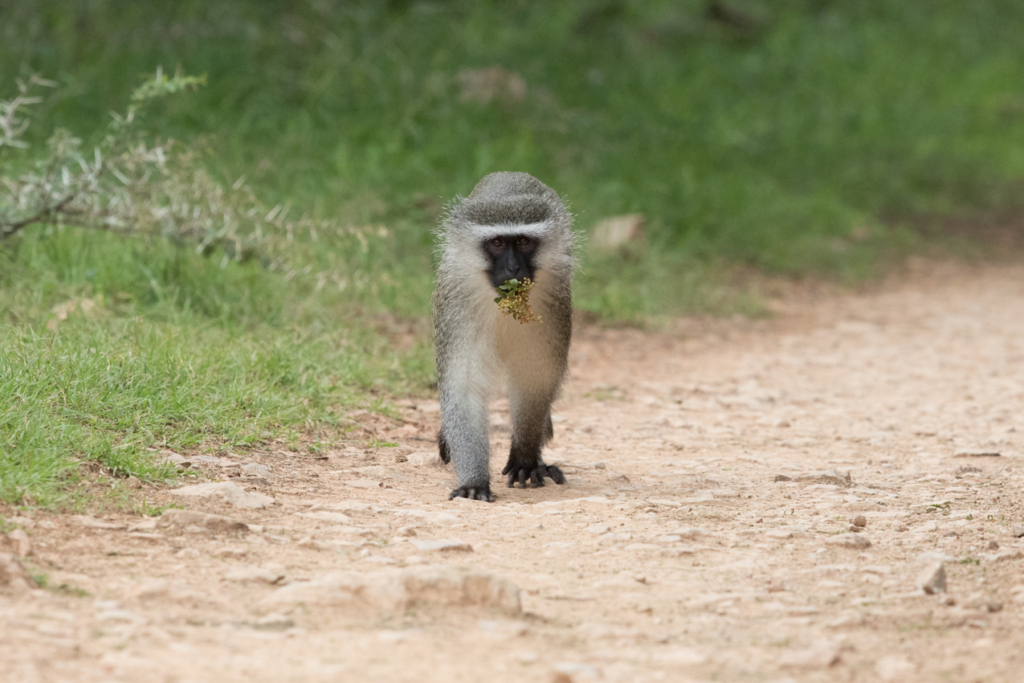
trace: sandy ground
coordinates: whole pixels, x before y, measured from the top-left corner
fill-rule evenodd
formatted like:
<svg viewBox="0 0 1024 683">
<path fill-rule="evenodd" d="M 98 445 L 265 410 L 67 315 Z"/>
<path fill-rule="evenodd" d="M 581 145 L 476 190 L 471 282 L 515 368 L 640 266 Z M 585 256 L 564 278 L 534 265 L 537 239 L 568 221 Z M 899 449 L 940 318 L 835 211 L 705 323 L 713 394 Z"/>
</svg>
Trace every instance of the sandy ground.
<svg viewBox="0 0 1024 683">
<path fill-rule="evenodd" d="M 588 681 L 1020 681 L 1024 676 L 1024 537 L 1022 449 L 1024 402 L 1024 267 L 932 266 L 870 293 L 787 298 L 773 321 L 683 321 L 673 334 L 583 329 L 574 341 L 570 383 L 555 415 L 556 438 L 546 458 L 565 467 L 568 484 L 529 490 L 497 488 L 498 502 L 446 501 L 453 474 L 435 464 L 431 440 L 438 423 L 437 402 L 401 401 L 402 421 L 357 414 L 356 444 L 323 454 L 283 450 L 189 458 L 199 476 L 182 484 L 228 481 L 244 490 L 235 502 L 177 496 L 156 486 L 133 490 L 135 498 L 228 517 L 73 516 L 5 509 L 7 545 L 30 575 L 46 575 L 46 589 L 30 589 L 15 575 L 0 591 L 0 680 L 6 681 Z M 492 416 L 495 484 L 508 446 L 507 407 L 498 400 Z M 942 566 L 947 590 L 927 595 L 921 587 Z M 400 445 L 367 449 L 371 436 Z"/>
</svg>

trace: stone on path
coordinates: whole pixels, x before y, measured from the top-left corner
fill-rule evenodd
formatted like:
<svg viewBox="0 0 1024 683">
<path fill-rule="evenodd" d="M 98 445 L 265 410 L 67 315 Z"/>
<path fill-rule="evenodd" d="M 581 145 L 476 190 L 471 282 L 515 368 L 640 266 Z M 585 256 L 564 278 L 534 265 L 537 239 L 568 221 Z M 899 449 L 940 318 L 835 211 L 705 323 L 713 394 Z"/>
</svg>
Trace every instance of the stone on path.
<svg viewBox="0 0 1024 683">
<path fill-rule="evenodd" d="M 171 508 L 164 511 L 157 523 L 159 527 L 176 527 L 183 528 L 191 526 L 195 526 L 218 532 L 240 532 L 245 533 L 249 531 L 249 526 L 243 522 L 226 516 L 205 513 L 194 511 Z"/>
<path fill-rule="evenodd" d="M 472 552 L 473 548 L 470 544 L 457 539 L 442 539 L 438 540 L 410 540 L 410 543 L 419 550 L 424 551 L 463 552 Z"/>
<path fill-rule="evenodd" d="M 942 562 L 935 562 L 927 565 L 920 571 L 917 577 L 917 585 L 924 590 L 926 594 L 935 594 L 946 591 L 946 571 Z"/>
<path fill-rule="evenodd" d="M 778 666 L 784 669 L 822 669 L 831 667 L 839 663 L 840 659 L 839 648 L 831 642 L 824 641 L 813 644 L 810 648 L 800 650 L 792 650 L 784 653 L 779 657 Z"/>
<path fill-rule="evenodd" d="M 841 473 L 836 470 L 826 470 L 824 471 L 817 471 L 804 474 L 794 477 L 794 481 L 801 483 L 828 484 L 835 485 L 839 487 L 849 487 L 853 485 L 852 478 L 850 472 Z"/>
<path fill-rule="evenodd" d="M 628 242 L 636 241 L 642 238 L 645 219 L 644 214 L 632 214 L 608 217 L 602 220 L 593 227 L 591 235 L 591 246 L 600 249 L 614 249 Z"/>
<path fill-rule="evenodd" d="M 1024 553 L 1016 549 L 1006 549 L 987 556 L 985 560 L 989 563 L 995 563 L 1012 560 L 1018 560 L 1024 558 Z"/>
<path fill-rule="evenodd" d="M 871 547 L 871 542 L 861 534 L 851 533 L 844 533 L 833 537 L 827 541 L 828 544 L 851 549 L 865 549 Z"/>
<path fill-rule="evenodd" d="M 1001 452 L 990 449 L 962 449 L 954 452 L 954 457 L 960 458 L 971 457 L 1001 457 Z"/>
<path fill-rule="evenodd" d="M 71 520 L 77 525 L 82 526 L 87 528 L 109 530 L 116 530 L 124 528 L 125 524 L 104 521 L 88 515 L 72 515 Z"/>
<path fill-rule="evenodd" d="M 429 466 L 432 467 L 443 467 L 444 463 L 441 459 L 437 451 L 420 451 L 409 454 L 407 457 L 408 464 L 417 467 Z"/>
<path fill-rule="evenodd" d="M 247 566 L 238 568 L 231 571 L 224 576 L 226 580 L 245 583 L 263 583 L 272 585 L 281 583 L 286 577 L 283 567 L 273 564 L 259 566 Z"/>
<path fill-rule="evenodd" d="M 274 503 L 274 498 L 257 492 L 248 492 L 232 482 L 212 482 L 210 483 L 198 484 L 170 490 L 169 493 L 176 496 L 204 499 L 217 499 L 226 504 L 245 509 L 260 509 L 268 507 Z"/>
<path fill-rule="evenodd" d="M 333 572 L 308 581 L 297 581 L 279 589 L 262 601 L 261 605 L 267 609 L 286 609 L 301 605 L 309 609 L 342 607 L 347 614 L 353 608 L 371 612 L 397 614 L 412 608 L 429 606 L 440 607 L 482 607 L 516 615 L 521 613 L 519 590 L 513 583 L 483 572 L 447 566 L 418 566 L 412 568 L 383 570 L 370 573 L 344 572 Z"/>
<path fill-rule="evenodd" d="M 167 579 L 159 578 L 143 580 L 142 582 L 126 591 L 126 597 L 135 599 L 144 600 L 152 598 L 163 597 L 169 593 L 170 585 Z"/>
<path fill-rule="evenodd" d="M 242 472 L 250 476 L 268 478 L 270 477 L 270 470 L 267 466 L 257 463 L 243 464 L 241 468 Z"/>
</svg>

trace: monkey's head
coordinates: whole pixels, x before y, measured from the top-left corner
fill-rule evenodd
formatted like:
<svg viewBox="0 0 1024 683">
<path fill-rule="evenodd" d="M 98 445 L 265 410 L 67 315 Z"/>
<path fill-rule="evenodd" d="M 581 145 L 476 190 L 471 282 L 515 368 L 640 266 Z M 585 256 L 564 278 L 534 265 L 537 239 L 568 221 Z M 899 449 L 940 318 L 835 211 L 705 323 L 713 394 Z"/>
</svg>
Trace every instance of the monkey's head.
<svg viewBox="0 0 1024 683">
<path fill-rule="evenodd" d="M 441 232 L 445 255 L 453 257 L 462 264 L 475 263 L 477 270 L 485 273 L 491 285 L 496 287 L 511 279 L 538 281 L 538 272 L 553 272 L 570 278 L 574 263 L 574 239 L 571 229 L 572 218 L 555 192 L 528 173 L 492 173 L 480 181 L 469 196 L 453 204 Z"/>
</svg>

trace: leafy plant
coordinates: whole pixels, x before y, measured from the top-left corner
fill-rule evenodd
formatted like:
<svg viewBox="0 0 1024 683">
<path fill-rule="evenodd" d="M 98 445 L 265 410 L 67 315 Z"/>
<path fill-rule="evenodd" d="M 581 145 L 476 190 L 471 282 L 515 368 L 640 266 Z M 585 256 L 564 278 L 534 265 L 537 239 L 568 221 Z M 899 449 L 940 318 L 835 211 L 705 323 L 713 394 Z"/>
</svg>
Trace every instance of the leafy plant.
<svg viewBox="0 0 1024 683">
<path fill-rule="evenodd" d="M 505 315 L 510 315 L 521 324 L 535 321 L 542 323 L 541 317 L 533 314 L 529 304 L 529 293 L 535 284 L 527 277 L 521 283 L 516 279 L 507 280 L 497 288 L 499 295 L 494 300 Z"/>
<path fill-rule="evenodd" d="M 326 233 L 353 234 L 358 231 L 327 220 L 314 221 L 304 216 L 290 220 L 291 204 L 268 207 L 259 201 L 242 176 L 228 188 L 215 180 L 205 166 L 203 156 L 196 149 L 172 140 L 152 142 L 138 124 L 146 105 L 154 100 L 195 89 L 205 84 L 205 78 L 178 74 L 168 78 L 159 68 L 154 76 L 133 91 L 126 113 L 114 114 L 105 137 L 88 154 L 81 139 L 62 127 L 52 131 L 44 152 L 34 156 L 24 138 L 30 122 L 28 108 L 43 101 L 34 93 L 38 87 L 53 87 L 57 84 L 37 77 L 18 82 L 18 96 L 0 102 L 0 155 L 16 147 L 24 152 L 0 173 L 0 240 L 9 239 L 31 225 L 72 226 L 151 239 L 164 239 L 206 255 L 218 249 L 224 263 L 256 257 L 270 270 L 287 270 L 289 275 L 311 271 L 316 252 L 311 245 Z M 335 274 L 319 272 L 321 282 Z"/>
</svg>

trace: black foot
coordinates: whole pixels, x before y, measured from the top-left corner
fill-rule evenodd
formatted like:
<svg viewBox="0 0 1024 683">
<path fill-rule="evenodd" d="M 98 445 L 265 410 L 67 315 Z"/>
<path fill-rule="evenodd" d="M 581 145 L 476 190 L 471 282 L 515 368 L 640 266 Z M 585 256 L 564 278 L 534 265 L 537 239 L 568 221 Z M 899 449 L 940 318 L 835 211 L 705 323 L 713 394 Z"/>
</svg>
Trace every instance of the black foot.
<svg viewBox="0 0 1024 683">
<path fill-rule="evenodd" d="M 481 486 L 465 486 L 454 489 L 449 496 L 449 500 L 459 497 L 488 502 L 494 502 L 495 498 L 490 489 L 489 485 Z"/>
<path fill-rule="evenodd" d="M 543 478 L 547 477 L 559 485 L 565 484 L 565 477 L 561 470 L 556 466 L 545 465 L 542 461 L 531 467 L 525 467 L 509 462 L 502 471 L 502 475 L 508 475 L 507 484 L 509 488 L 514 488 L 515 482 L 519 482 L 521 488 L 526 488 L 528 480 L 534 488 L 544 486 Z"/>
</svg>

